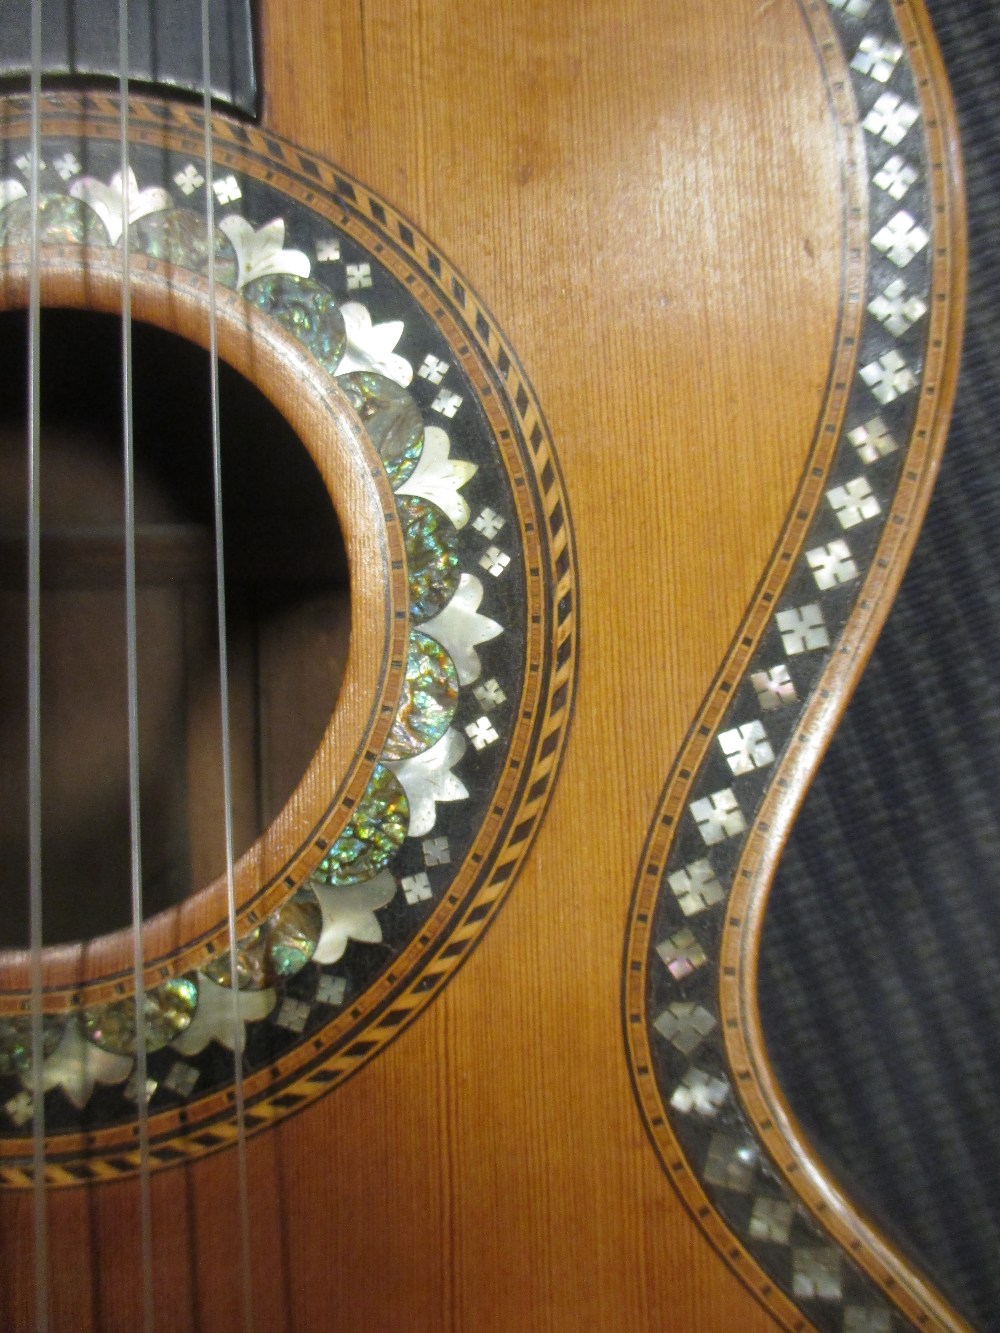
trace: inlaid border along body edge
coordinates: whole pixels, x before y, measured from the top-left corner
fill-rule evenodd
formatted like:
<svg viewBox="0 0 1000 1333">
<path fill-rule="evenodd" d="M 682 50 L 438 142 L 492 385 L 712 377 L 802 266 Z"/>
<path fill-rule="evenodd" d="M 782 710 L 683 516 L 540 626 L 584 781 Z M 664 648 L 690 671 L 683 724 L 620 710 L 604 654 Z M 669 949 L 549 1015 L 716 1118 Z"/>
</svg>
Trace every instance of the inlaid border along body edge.
<svg viewBox="0 0 1000 1333">
<path fill-rule="evenodd" d="M 850 441 L 863 461 L 882 462 L 881 448 L 898 450 L 901 460 L 890 495 L 877 485 L 868 503 L 881 513 L 877 545 L 848 575 L 858 590 L 817 677 L 811 681 L 790 735 L 772 753 L 766 734 L 735 727 L 726 734 L 732 773 L 737 741 L 754 769 L 754 749 L 768 773 L 755 808 L 731 811 L 734 832 L 722 830 L 727 811 L 707 810 L 734 848 L 717 878 L 707 856 L 675 871 L 670 851 L 689 834 L 698 783 L 718 755 L 741 688 L 746 691 L 767 632 L 760 615 L 775 616 L 808 543 L 779 562 L 791 535 L 791 517 L 724 665 L 703 704 L 665 786 L 640 864 L 627 933 L 623 977 L 623 1022 L 634 1091 L 653 1148 L 689 1210 L 731 1267 L 783 1327 L 799 1330 L 812 1326 L 875 1333 L 907 1326 L 959 1329 L 966 1326 L 910 1263 L 845 1197 L 797 1125 L 773 1077 L 756 1006 L 756 970 L 767 895 L 789 830 L 891 605 L 917 537 L 938 468 L 956 383 L 965 285 L 965 217 L 955 116 L 930 24 L 918 0 L 803 0 L 801 7 L 823 54 L 833 49 L 822 30 L 836 28 L 842 73 L 832 76 L 833 94 L 855 91 L 859 109 L 840 130 L 859 144 L 873 216 L 864 237 L 866 330 L 894 297 L 913 301 L 909 249 L 894 250 L 892 237 L 912 228 L 927 249 L 927 298 L 907 307 L 912 320 L 883 326 L 904 333 L 921 320 L 924 333 L 913 355 L 914 340 L 888 343 L 879 360 L 867 361 L 865 336 L 855 346 L 839 423 L 840 450 L 821 460 L 823 417 L 791 515 L 805 515 L 811 539 L 837 498 L 828 490 Z M 866 436 L 854 405 L 878 371 L 890 371 L 908 356 L 914 406 L 900 441 Z M 680 982 L 663 1027 L 653 1032 L 649 976 L 663 962 L 676 979 L 714 962 L 713 1002 L 702 1008 Z M 657 1077 L 656 1048 L 667 1033 L 692 1060 L 670 1095 Z M 709 1134 L 733 1106 L 745 1132 Z M 658 942 L 666 899 L 674 913 L 671 924 L 692 923 Z M 781 1263 L 761 1265 L 762 1241 L 784 1245 Z M 896 110 L 913 115 L 879 135 L 879 116 Z M 701 922 L 714 914 L 717 958 L 713 959 Z M 925 137 L 915 167 L 907 131 L 913 126 Z M 703 1119 L 701 1140 L 684 1142 L 685 1122 Z M 788 671 L 762 688 L 796 693 Z M 834 542 L 808 552 L 816 583 L 823 586 L 812 558 L 833 553 Z M 874 286 L 887 267 L 898 287 Z M 739 1204 L 723 1216 L 719 1191 Z M 788 627 L 803 637 L 812 632 L 804 620 Z M 715 1043 L 715 1053 L 700 1062 L 695 1054 Z M 912 201 L 926 189 L 924 214 Z M 815 640 L 826 633 L 820 614 Z"/>
<path fill-rule="evenodd" d="M 925 130 L 938 144 L 931 158 L 946 162 L 946 238 L 939 255 L 948 275 L 938 290 L 947 295 L 938 333 L 946 352 L 936 379 L 925 378 L 915 434 L 925 431 L 928 445 L 910 495 L 898 494 L 876 560 L 819 690 L 804 712 L 798 742 L 790 749 L 757 821 L 771 825 L 757 855 L 752 834 L 739 869 L 736 909 L 744 918 L 742 926 L 725 930 L 720 995 L 724 1015 L 740 1022 L 727 1046 L 734 1064 L 744 1051 L 751 1059 L 762 1102 L 752 1102 L 748 1089 L 743 1100 L 759 1132 L 772 1116 L 802 1182 L 793 1186 L 835 1239 L 865 1267 L 864 1250 L 872 1252 L 871 1274 L 891 1291 L 897 1282 L 920 1302 L 927 1301 L 942 1328 L 967 1327 L 909 1266 L 908 1261 L 856 1208 L 825 1167 L 787 1103 L 768 1055 L 758 1009 L 758 963 L 767 903 L 781 857 L 793 825 L 885 623 L 916 545 L 940 466 L 957 385 L 966 287 L 966 212 L 957 119 L 943 64 L 922 0 L 908 0 L 915 40 L 921 45 L 930 81 L 927 97 L 937 103 L 934 117 L 925 116 Z M 738 972 L 735 985 L 726 973 L 730 959 L 736 955 Z M 911 1311 L 918 1325 L 926 1323 L 916 1307 Z"/>
</svg>

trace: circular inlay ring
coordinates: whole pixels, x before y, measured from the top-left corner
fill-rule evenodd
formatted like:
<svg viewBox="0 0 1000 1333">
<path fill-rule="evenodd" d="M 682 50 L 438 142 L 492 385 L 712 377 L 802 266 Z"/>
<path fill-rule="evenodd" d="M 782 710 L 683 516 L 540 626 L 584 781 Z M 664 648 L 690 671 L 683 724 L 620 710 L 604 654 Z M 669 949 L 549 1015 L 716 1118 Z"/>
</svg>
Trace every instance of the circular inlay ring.
<svg viewBox="0 0 1000 1333">
<path fill-rule="evenodd" d="M 389 483 L 374 447 L 341 389 L 282 327 L 235 293 L 217 285 L 212 313 L 205 278 L 143 256 L 132 257 L 130 278 L 132 315 L 208 348 L 211 317 L 215 320 L 220 357 L 259 388 L 287 419 L 315 463 L 335 509 L 347 550 L 351 585 L 351 630 L 349 654 L 339 695 L 316 752 L 278 817 L 237 859 L 234 868 L 238 937 L 248 931 L 294 893 L 344 828 L 366 788 L 394 718 L 404 678 L 408 626 L 407 589 L 402 531 Z M 206 965 L 229 948 L 224 875 L 147 921 L 143 929 L 146 988 Z M 44 950 L 43 962 L 46 1012 L 122 999 L 133 991 L 130 928 L 90 940 Z M 40 249 L 42 304 L 117 312 L 121 309 L 121 253 L 109 248 L 45 246 Z M 0 971 L 0 1013 L 23 1013 L 29 1005 L 28 951 L 4 951 Z M 0 308 L 15 308 L 28 303 L 27 263 L 12 254 L 5 268 Z"/>
<path fill-rule="evenodd" d="M 208 261 L 205 198 L 212 191 L 217 300 L 254 334 L 267 327 L 278 349 L 289 334 L 306 363 L 292 374 L 296 384 L 336 381 L 378 457 L 392 591 L 388 683 L 357 764 L 370 775 L 335 839 L 314 838 L 302 858 L 303 875 L 274 881 L 243 913 L 234 950 L 238 997 L 229 990 L 230 945 L 178 978 L 146 977 L 145 1000 L 149 1149 L 142 1162 L 156 1170 L 231 1143 L 234 1055 L 238 1048 L 250 1133 L 324 1095 L 378 1054 L 419 1016 L 470 953 L 504 902 L 544 813 L 566 742 L 576 677 L 577 590 L 572 524 L 555 452 L 532 389 L 489 311 L 434 245 L 385 201 L 332 166 L 248 125 L 213 120 L 213 164 L 204 162 L 204 126 L 188 106 L 130 99 L 128 180 L 122 181 L 118 102 L 94 91 L 45 97 L 39 215 L 43 247 L 71 265 L 87 258 L 114 273 L 124 198 L 130 202 L 130 251 L 138 288 L 169 259 L 178 293 L 205 295 Z M 57 1185 L 126 1176 L 137 1168 L 135 1006 L 125 984 L 68 997 L 65 1013 L 47 1013 L 43 1027 L 47 1182 Z M 31 1032 L 27 1017 L 0 1013 L 0 1187 L 30 1184 Z M 27 247 L 32 215 L 23 179 L 30 104 L 15 97 L 0 138 L 0 293 L 16 282 L 1 264 Z M 297 407 L 278 402 L 294 427 Z"/>
</svg>

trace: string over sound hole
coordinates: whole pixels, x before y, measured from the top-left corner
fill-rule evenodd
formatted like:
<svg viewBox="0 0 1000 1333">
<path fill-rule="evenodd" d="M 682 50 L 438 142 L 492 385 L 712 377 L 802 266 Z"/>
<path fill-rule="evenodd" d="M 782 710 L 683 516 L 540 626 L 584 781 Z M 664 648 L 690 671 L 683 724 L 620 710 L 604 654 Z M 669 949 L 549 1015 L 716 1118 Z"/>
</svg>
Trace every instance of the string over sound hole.
<svg viewBox="0 0 1000 1333">
<path fill-rule="evenodd" d="M 91 938 L 129 923 L 129 891 L 121 433 L 120 324 L 109 315 L 47 309 L 42 319 L 42 627 L 44 935 L 46 944 Z M 157 328 L 134 326 L 133 412 L 136 455 L 137 573 L 141 791 L 144 909 L 147 916 L 179 901 L 224 869 L 207 358 L 199 348 Z M 248 846 L 284 805 L 315 751 L 334 705 L 346 656 L 350 622 L 346 556 L 329 496 L 311 459 L 285 420 L 251 384 L 223 364 L 220 382 L 236 852 Z M 0 862 L 3 878 L 0 948 L 27 944 L 25 405 L 25 315 L 0 313 L 0 353 L 7 371 L 0 386 Z"/>
</svg>

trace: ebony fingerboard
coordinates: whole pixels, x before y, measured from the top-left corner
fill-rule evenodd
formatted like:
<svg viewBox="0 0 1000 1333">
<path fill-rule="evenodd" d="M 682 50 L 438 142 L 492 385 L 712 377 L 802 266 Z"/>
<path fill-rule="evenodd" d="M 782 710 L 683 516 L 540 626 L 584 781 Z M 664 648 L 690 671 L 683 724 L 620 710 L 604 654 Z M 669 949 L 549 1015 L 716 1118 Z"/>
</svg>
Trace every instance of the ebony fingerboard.
<svg viewBox="0 0 1000 1333">
<path fill-rule="evenodd" d="M 129 0 L 129 79 L 162 91 L 201 94 L 203 85 L 201 0 Z M 42 0 L 42 69 L 47 81 L 102 78 L 118 80 L 119 29 L 118 18 L 119 0 Z M 258 93 L 255 68 L 254 27 L 251 0 L 209 0 L 211 91 L 215 100 L 252 118 L 257 114 Z M 11 0 L 4 5 L 0 27 L 0 78 L 24 83 L 31 73 L 30 0 Z"/>
</svg>

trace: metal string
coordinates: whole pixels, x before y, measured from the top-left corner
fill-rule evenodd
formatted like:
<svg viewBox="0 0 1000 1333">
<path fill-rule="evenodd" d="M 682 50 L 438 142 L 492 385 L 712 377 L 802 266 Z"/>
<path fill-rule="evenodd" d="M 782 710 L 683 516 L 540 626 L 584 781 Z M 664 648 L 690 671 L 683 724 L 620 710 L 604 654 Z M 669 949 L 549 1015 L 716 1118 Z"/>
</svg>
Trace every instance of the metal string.
<svg viewBox="0 0 1000 1333">
<path fill-rule="evenodd" d="M 237 1133 L 236 1146 L 240 1249 L 240 1290 L 244 1333 L 253 1333 L 253 1311 L 249 1199 L 242 1050 L 244 1034 L 239 1002 L 234 861 L 232 777 L 223 529 L 221 443 L 219 407 L 218 343 L 215 271 L 215 233 L 209 0 L 201 0 L 206 225 L 208 261 L 207 270 L 209 309 L 209 347 L 218 653 L 220 685 L 221 740 L 227 906 L 232 1007 L 234 1066 L 234 1109 Z"/>
<path fill-rule="evenodd" d="M 41 593 L 40 570 L 41 501 L 40 482 L 40 332 L 41 300 L 39 256 L 41 49 L 41 0 L 31 0 L 31 113 L 30 192 L 31 217 L 28 338 L 28 531 L 27 589 L 28 745 L 29 927 L 31 1011 L 32 1156 L 36 1333 L 47 1333 L 49 1326 L 48 1277 L 48 1226 L 45 1181 L 45 1150 L 43 982 L 41 724 Z"/>
<path fill-rule="evenodd" d="M 122 380 L 122 451 L 123 455 L 128 784 L 134 1000 L 136 1106 L 138 1125 L 141 1266 L 142 1274 L 143 1326 L 145 1333 L 152 1333 L 155 1325 L 152 1260 L 152 1215 L 149 1158 L 149 1130 L 144 973 L 142 860 L 141 848 L 136 568 L 136 533 L 134 467 L 132 325 L 130 267 L 130 168 L 128 146 L 128 90 L 129 67 L 128 0 L 119 0 L 119 87 L 121 199 L 122 307 L 121 332 Z"/>
</svg>

